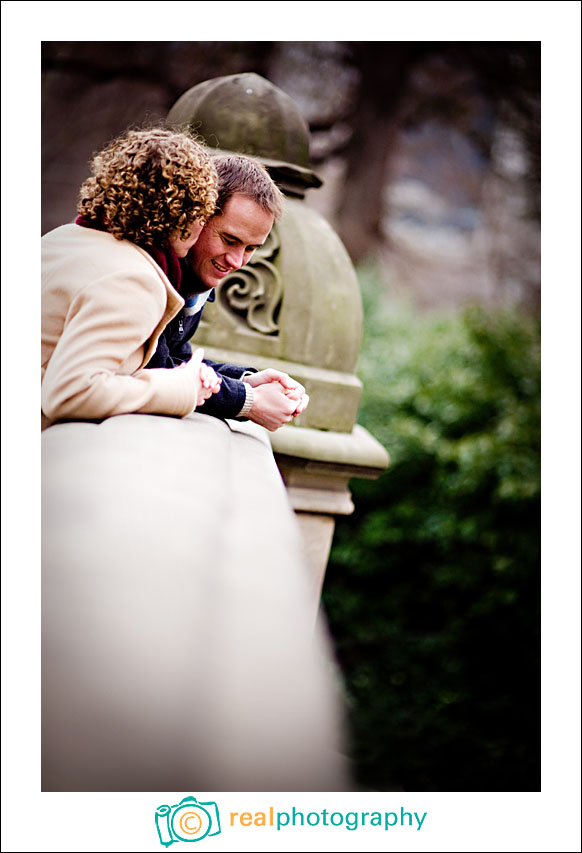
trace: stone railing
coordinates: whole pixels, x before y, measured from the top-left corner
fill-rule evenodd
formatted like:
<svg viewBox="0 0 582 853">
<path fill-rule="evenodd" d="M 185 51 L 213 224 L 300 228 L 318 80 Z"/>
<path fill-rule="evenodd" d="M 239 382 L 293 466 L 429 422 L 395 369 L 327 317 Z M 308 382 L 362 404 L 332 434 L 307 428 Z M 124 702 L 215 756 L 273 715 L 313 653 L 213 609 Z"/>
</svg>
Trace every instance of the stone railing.
<svg viewBox="0 0 582 853">
<path fill-rule="evenodd" d="M 323 631 L 316 622 L 317 598 L 305 559 L 300 533 L 265 431 L 255 425 L 223 421 L 196 413 L 184 419 L 138 414 L 112 417 L 100 423 L 56 423 L 42 434 L 43 536 L 42 602 L 43 660 L 43 791 L 344 790 L 350 787 L 342 747 L 338 692 Z"/>
</svg>

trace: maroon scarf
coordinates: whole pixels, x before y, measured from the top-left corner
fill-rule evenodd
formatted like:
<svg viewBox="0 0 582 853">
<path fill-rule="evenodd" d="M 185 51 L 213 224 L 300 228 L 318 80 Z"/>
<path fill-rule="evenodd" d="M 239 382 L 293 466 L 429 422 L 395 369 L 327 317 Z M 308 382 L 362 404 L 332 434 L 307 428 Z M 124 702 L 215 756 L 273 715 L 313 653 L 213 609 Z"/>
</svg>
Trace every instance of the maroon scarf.
<svg viewBox="0 0 582 853">
<path fill-rule="evenodd" d="M 181 282 L 181 269 L 178 256 L 173 248 L 169 244 L 166 248 L 137 243 L 137 244 L 152 257 L 161 268 L 168 278 L 175 289 L 179 291 Z M 103 231 L 109 230 L 99 223 L 89 220 L 82 216 L 78 216 L 75 220 L 75 224 L 85 227 Z"/>
</svg>

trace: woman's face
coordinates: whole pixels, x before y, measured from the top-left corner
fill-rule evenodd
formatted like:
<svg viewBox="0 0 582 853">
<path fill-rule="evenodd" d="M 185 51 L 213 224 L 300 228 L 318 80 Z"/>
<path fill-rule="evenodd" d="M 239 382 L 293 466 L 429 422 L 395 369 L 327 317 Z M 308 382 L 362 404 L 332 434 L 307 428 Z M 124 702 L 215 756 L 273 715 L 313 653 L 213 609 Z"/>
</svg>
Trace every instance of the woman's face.
<svg viewBox="0 0 582 853">
<path fill-rule="evenodd" d="M 194 246 L 204 227 L 204 222 L 197 220 L 192 225 L 190 236 L 186 239 L 184 239 L 180 236 L 169 237 L 169 243 L 175 251 L 179 258 L 185 258 L 189 250 Z"/>
</svg>

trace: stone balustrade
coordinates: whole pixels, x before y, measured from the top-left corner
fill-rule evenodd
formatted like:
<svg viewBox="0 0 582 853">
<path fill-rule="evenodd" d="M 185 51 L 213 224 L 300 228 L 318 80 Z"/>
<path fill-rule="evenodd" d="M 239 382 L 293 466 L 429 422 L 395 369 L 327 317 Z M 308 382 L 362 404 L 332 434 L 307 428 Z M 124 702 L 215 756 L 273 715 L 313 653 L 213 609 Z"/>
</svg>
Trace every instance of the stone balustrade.
<svg viewBox="0 0 582 853">
<path fill-rule="evenodd" d="M 42 598 L 43 618 L 43 791 L 344 790 L 350 787 L 343 751 L 339 692 L 322 626 L 316 623 L 317 598 L 297 523 L 265 431 L 255 425 L 223 421 L 196 413 L 184 419 L 138 414 L 112 417 L 99 424 L 84 422 L 55 424 L 42 434 L 43 548 Z"/>
</svg>

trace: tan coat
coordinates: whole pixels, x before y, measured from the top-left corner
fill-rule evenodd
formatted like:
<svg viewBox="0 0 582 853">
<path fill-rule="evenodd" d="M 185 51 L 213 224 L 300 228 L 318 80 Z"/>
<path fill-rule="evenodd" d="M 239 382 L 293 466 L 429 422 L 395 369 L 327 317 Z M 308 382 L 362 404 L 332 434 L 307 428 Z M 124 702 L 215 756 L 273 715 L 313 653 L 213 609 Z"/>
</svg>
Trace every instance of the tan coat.
<svg viewBox="0 0 582 853">
<path fill-rule="evenodd" d="M 161 369 L 143 369 L 155 351 L 159 335 L 184 304 L 162 270 L 146 252 L 130 242 L 117 240 L 107 233 L 68 223 L 42 237 L 42 311 L 41 400 L 43 428 L 60 419 L 101 419 L 107 416 L 134 412 L 183 416 L 190 414 L 195 407 L 197 390 L 188 371 Z"/>
</svg>

